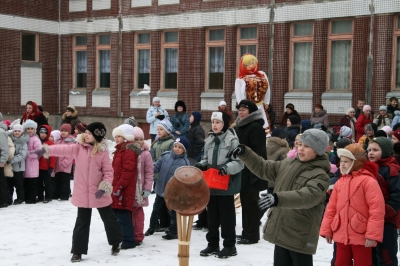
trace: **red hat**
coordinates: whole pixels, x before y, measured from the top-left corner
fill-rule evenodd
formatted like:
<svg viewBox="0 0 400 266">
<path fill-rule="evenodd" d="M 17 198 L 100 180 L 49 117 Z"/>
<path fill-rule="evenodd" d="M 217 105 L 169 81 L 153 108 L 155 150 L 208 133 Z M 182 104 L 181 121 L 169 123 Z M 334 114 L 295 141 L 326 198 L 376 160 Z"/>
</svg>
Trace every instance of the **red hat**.
<svg viewBox="0 0 400 266">
<path fill-rule="evenodd" d="M 61 125 L 60 130 L 60 131 L 64 131 L 71 132 L 71 125 L 66 123 L 65 123 Z"/>
<path fill-rule="evenodd" d="M 400 130 L 397 130 L 392 133 L 392 137 L 394 137 L 400 141 Z"/>
</svg>

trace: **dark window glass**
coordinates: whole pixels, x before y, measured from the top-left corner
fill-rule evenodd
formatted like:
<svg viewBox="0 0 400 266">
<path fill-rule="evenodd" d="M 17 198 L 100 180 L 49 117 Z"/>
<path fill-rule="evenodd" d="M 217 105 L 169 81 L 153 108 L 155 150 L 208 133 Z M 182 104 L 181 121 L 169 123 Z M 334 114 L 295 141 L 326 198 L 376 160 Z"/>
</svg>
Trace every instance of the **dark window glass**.
<svg viewBox="0 0 400 266">
<path fill-rule="evenodd" d="M 140 89 L 144 88 L 144 84 L 151 85 L 149 84 L 150 68 L 150 50 L 148 49 L 144 49 L 142 50 L 138 50 L 138 54 L 137 69 L 138 70 L 137 77 L 137 88 L 141 88 Z"/>
<path fill-rule="evenodd" d="M 32 61 L 36 61 L 36 34 L 22 33 L 22 54 L 21 56 L 22 60 Z"/>
<path fill-rule="evenodd" d="M 148 33 L 144 33 L 142 34 L 138 34 L 138 44 L 149 44 L 150 42 L 150 34 Z"/>
<path fill-rule="evenodd" d="M 76 87 L 79 88 L 86 88 L 87 68 L 87 52 L 85 51 L 76 51 Z"/>
<path fill-rule="evenodd" d="M 257 56 L 256 49 L 256 45 L 242 45 L 244 46 L 240 46 L 240 56 L 242 56 L 247 53 L 249 53 L 255 56 Z"/>
<path fill-rule="evenodd" d="M 164 35 L 164 42 L 178 42 L 178 32 L 165 32 Z"/>
<path fill-rule="evenodd" d="M 209 33 L 209 40 L 212 41 L 223 41 L 224 39 L 224 29 L 221 29 L 217 30 L 210 30 Z"/>
<path fill-rule="evenodd" d="M 165 78 L 164 87 L 168 89 L 177 89 L 177 82 L 178 62 L 178 49 L 176 48 L 167 48 L 164 50 L 165 58 L 164 63 L 165 61 L 164 70 L 165 68 L 164 74 Z"/>
<path fill-rule="evenodd" d="M 76 46 L 86 46 L 87 44 L 87 37 L 85 36 L 76 36 Z"/>
<path fill-rule="evenodd" d="M 99 87 L 102 88 L 110 88 L 110 50 L 100 50 L 99 53 Z"/>
<path fill-rule="evenodd" d="M 99 45 L 109 45 L 110 43 L 110 35 L 99 35 L 98 42 Z"/>
<path fill-rule="evenodd" d="M 223 89 L 224 67 L 224 47 L 210 47 L 209 50 L 209 89 Z"/>
<path fill-rule="evenodd" d="M 240 39 L 257 39 L 257 28 L 255 27 L 251 27 L 253 28 L 241 28 L 240 31 Z"/>
</svg>

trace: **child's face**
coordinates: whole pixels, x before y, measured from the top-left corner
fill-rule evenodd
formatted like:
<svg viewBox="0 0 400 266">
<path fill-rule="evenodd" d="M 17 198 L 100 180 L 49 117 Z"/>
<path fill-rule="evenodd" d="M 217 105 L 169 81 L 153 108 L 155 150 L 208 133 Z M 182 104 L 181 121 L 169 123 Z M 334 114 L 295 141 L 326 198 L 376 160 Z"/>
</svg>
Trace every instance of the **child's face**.
<svg viewBox="0 0 400 266">
<path fill-rule="evenodd" d="M 181 144 L 175 143 L 173 147 L 173 150 L 175 154 L 180 155 L 184 153 L 185 153 L 185 151 Z"/>
<path fill-rule="evenodd" d="M 124 143 L 125 139 L 124 137 L 120 136 L 115 136 L 115 141 L 117 145 L 120 144 Z"/>
<path fill-rule="evenodd" d="M 31 136 L 35 134 L 35 129 L 33 128 L 26 128 L 26 131 L 29 136 Z"/>
<path fill-rule="evenodd" d="M 392 139 L 391 140 L 393 144 L 399 143 L 400 141 L 393 135 L 392 134 Z"/>
<path fill-rule="evenodd" d="M 391 103 L 392 108 L 393 107 L 397 107 L 398 105 L 398 101 L 396 100 L 392 100 Z"/>
<path fill-rule="evenodd" d="M 61 131 L 61 137 L 64 138 L 68 137 L 70 133 L 69 131 L 63 131 L 65 130 Z"/>
<path fill-rule="evenodd" d="M 54 138 L 53 135 L 50 135 L 49 140 L 53 142 L 54 142 Z"/>
<path fill-rule="evenodd" d="M 363 113 L 367 115 L 370 115 L 371 111 L 372 110 L 367 109 L 369 110 L 365 110 Z"/>
<path fill-rule="evenodd" d="M 379 110 L 379 112 L 381 116 L 385 116 L 386 115 L 386 111 L 384 110 Z"/>
<path fill-rule="evenodd" d="M 367 136 L 373 136 L 373 132 L 374 134 L 373 130 L 366 130 L 365 132 Z"/>
<path fill-rule="evenodd" d="M 18 137 L 22 136 L 22 131 L 16 130 L 13 131 L 13 136 L 17 138 L 20 138 Z"/>
<path fill-rule="evenodd" d="M 92 144 L 94 144 L 96 140 L 95 139 L 90 131 L 86 130 L 84 134 L 84 139 L 85 143 Z"/>
<path fill-rule="evenodd" d="M 76 129 L 75 128 L 74 133 L 77 135 L 81 133 Z"/>
<path fill-rule="evenodd" d="M 65 113 L 66 116 L 69 117 L 71 116 L 72 112 L 70 110 L 66 110 Z"/>
<path fill-rule="evenodd" d="M 301 136 L 299 135 L 300 136 L 296 136 L 294 144 L 295 147 L 298 148 L 299 142 Z"/>
<path fill-rule="evenodd" d="M 354 161 L 349 158 L 345 156 L 341 156 L 340 159 L 340 168 L 342 173 L 346 173 L 351 169 L 353 162 Z"/>
<path fill-rule="evenodd" d="M 212 119 L 212 129 L 215 134 L 216 134 L 220 133 L 224 125 L 224 123 L 222 121 L 214 119 L 213 121 Z"/>
<path fill-rule="evenodd" d="M 182 112 L 183 111 L 183 107 L 182 106 L 178 106 L 177 109 L 178 112 Z"/>
<path fill-rule="evenodd" d="M 370 143 L 369 142 L 368 149 L 368 157 L 371 162 L 376 162 L 381 159 L 382 153 L 381 147 L 376 143 L 374 142 Z"/>
<path fill-rule="evenodd" d="M 300 142 L 299 141 L 298 148 L 298 156 L 300 161 L 305 162 L 309 161 L 310 160 L 315 159 L 317 155 L 316 154 L 314 150 L 310 147 L 305 144 L 306 143 Z"/>
<path fill-rule="evenodd" d="M 286 112 L 287 114 L 291 114 L 292 112 L 293 111 L 289 108 L 286 108 Z"/>
<path fill-rule="evenodd" d="M 160 101 L 157 101 L 153 102 L 153 105 L 156 107 L 160 106 Z"/>
<path fill-rule="evenodd" d="M 190 123 L 193 123 L 194 119 L 194 116 L 192 114 L 190 117 Z"/>
<path fill-rule="evenodd" d="M 42 139 L 46 139 L 47 137 L 47 133 L 41 132 L 40 135 L 41 140 Z"/>
<path fill-rule="evenodd" d="M 225 105 L 221 105 L 220 108 L 221 110 L 225 110 L 226 108 L 226 106 Z"/>
<path fill-rule="evenodd" d="M 287 127 L 290 127 L 292 125 L 289 119 L 287 119 L 287 123 L 286 121 L 287 125 Z"/>
<path fill-rule="evenodd" d="M 168 132 L 162 127 L 161 126 L 157 126 L 157 132 L 159 137 L 164 138 L 162 137 L 166 137 L 168 136 Z"/>
<path fill-rule="evenodd" d="M 144 139 L 142 138 L 135 138 L 133 142 L 136 143 L 137 143 L 142 147 L 144 143 Z"/>
</svg>

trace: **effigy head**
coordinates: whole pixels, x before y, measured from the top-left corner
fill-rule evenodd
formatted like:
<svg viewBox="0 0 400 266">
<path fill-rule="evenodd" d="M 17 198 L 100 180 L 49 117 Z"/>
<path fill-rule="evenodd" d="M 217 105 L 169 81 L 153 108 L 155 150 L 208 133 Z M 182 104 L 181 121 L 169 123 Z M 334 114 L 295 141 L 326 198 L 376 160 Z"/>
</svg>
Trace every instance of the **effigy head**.
<svg viewBox="0 0 400 266">
<path fill-rule="evenodd" d="M 239 76 L 243 77 L 243 76 L 251 74 L 254 74 L 258 72 L 258 61 L 256 57 L 254 55 L 250 54 L 244 54 L 241 58 L 239 66 Z"/>
</svg>

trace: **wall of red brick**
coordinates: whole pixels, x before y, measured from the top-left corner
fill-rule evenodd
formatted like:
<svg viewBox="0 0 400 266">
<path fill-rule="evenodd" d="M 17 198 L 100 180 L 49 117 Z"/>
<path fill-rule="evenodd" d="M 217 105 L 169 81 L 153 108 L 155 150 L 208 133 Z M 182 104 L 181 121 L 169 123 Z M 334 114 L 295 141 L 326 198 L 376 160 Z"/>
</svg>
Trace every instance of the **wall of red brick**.
<svg viewBox="0 0 400 266">
<path fill-rule="evenodd" d="M 33 18 L 51 20 L 58 21 L 58 16 L 59 12 L 58 1 L 56 0 L 0 0 L 0 14 L 3 14 L 19 16 Z M 61 1 L 67 3 L 68 5 L 68 1 Z"/>
</svg>

